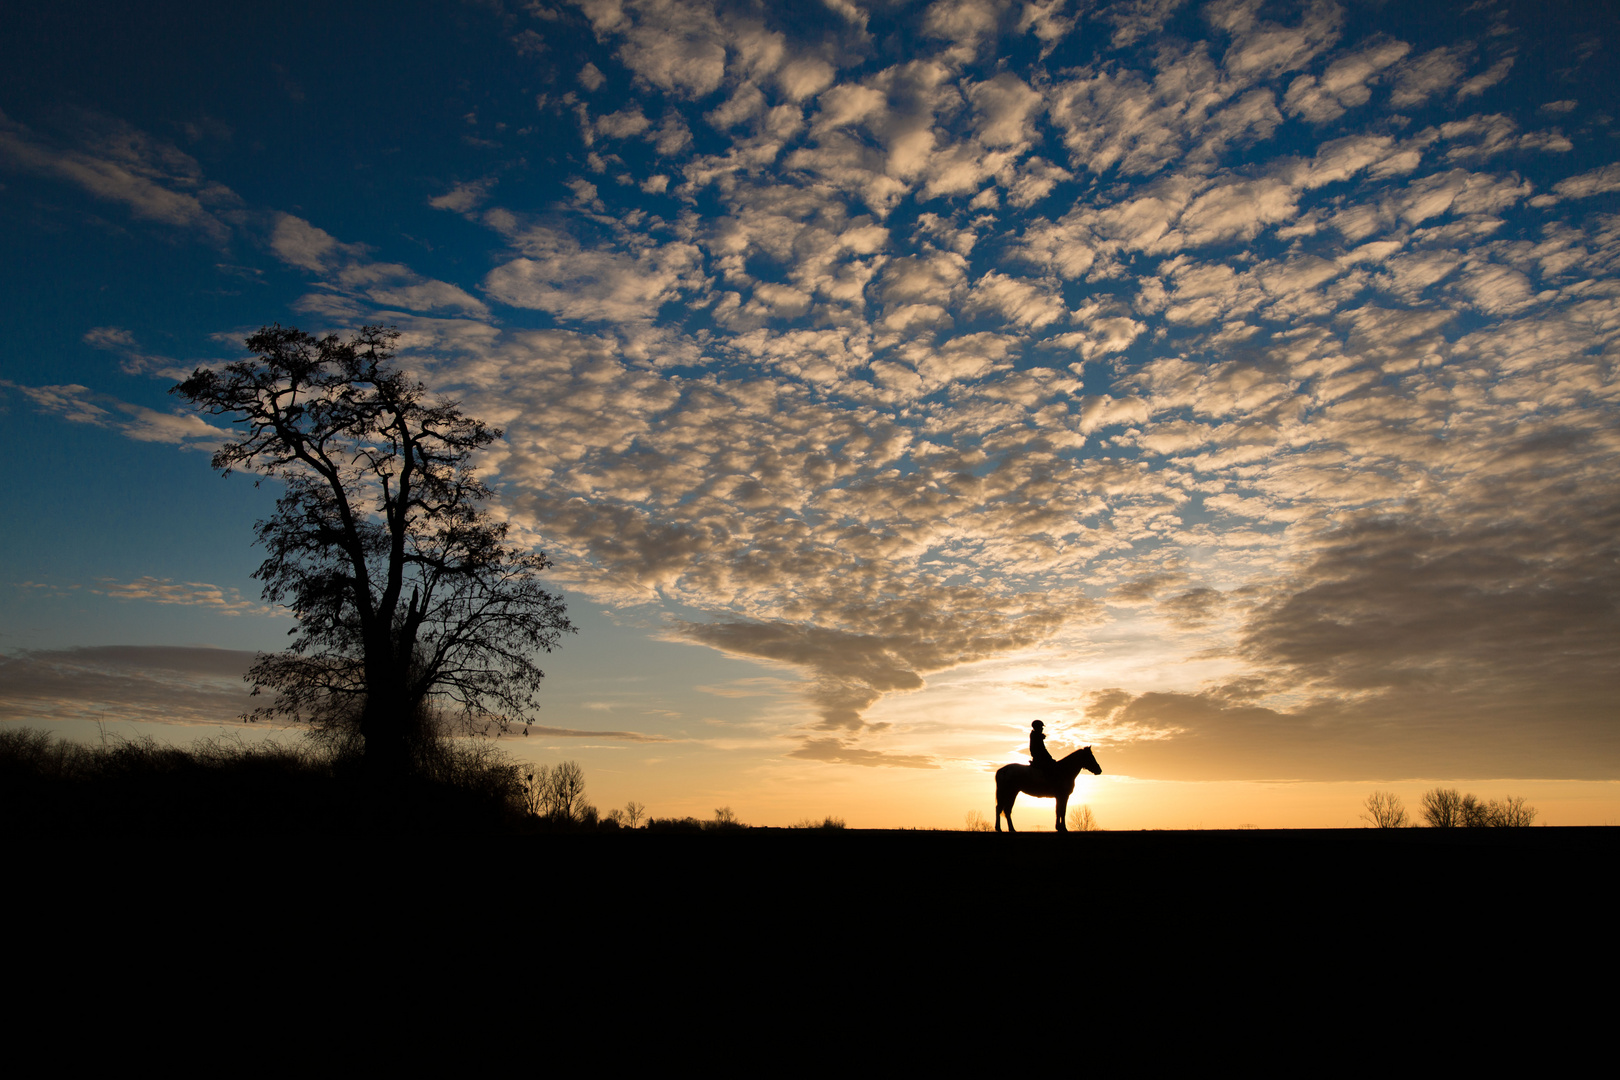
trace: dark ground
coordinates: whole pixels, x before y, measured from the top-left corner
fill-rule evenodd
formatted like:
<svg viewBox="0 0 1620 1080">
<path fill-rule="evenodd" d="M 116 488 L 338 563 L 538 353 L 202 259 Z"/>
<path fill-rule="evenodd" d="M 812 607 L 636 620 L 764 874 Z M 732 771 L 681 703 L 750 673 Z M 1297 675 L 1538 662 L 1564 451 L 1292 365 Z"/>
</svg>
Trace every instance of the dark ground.
<svg viewBox="0 0 1620 1080">
<path fill-rule="evenodd" d="M 1518 1043 L 1540 1041 L 1546 1021 L 1598 1002 L 1573 973 L 1609 980 L 1617 828 L 1172 831 L 1008 834 L 922 831 L 742 829 L 722 832 L 491 833 L 163 832 L 125 826 L 67 834 L 6 829 L 6 903 L 14 938 L 48 942 L 78 962 L 54 963 L 44 978 L 124 980 L 130 1001 L 155 1001 L 147 977 L 172 968 L 190 972 L 185 1007 L 240 1008 L 209 997 L 220 982 L 273 987 L 272 1000 L 342 1002 L 358 986 L 433 1005 L 432 1027 L 472 1017 L 471 1038 L 568 1039 L 612 1022 L 602 1053 L 627 1050 L 657 1030 L 656 1053 L 670 1061 L 796 1062 L 823 1054 L 841 1062 L 878 1044 L 922 1050 L 956 1068 L 963 1039 L 986 1038 L 1006 1047 L 1074 1035 L 1093 1069 L 1113 1060 L 1132 1072 L 1240 1053 L 1245 1062 L 1314 1073 L 1331 1064 L 1363 1070 L 1414 1052 L 1394 1031 L 1420 1034 L 1436 1060 L 1494 1053 L 1498 1031 Z"/>
</svg>

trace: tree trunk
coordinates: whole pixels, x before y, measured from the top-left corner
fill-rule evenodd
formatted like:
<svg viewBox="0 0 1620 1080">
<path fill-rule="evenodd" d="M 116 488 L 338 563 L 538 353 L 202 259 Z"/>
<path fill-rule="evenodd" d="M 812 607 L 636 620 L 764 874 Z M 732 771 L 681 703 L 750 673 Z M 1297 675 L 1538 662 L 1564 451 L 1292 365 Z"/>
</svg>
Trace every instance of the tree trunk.
<svg viewBox="0 0 1620 1080">
<path fill-rule="evenodd" d="M 368 665 L 368 691 L 361 719 L 361 732 L 364 742 L 364 763 L 367 773 L 377 779 L 394 779 L 404 777 L 411 769 L 410 722 L 410 706 L 406 699 L 404 673 L 387 670 L 388 664 Z"/>
</svg>

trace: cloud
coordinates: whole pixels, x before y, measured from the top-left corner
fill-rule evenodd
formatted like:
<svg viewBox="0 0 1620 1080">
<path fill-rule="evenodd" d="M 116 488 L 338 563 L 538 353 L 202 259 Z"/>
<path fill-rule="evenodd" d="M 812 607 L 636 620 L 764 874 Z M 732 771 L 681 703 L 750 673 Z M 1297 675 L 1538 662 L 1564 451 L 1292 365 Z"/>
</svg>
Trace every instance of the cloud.
<svg viewBox="0 0 1620 1080">
<path fill-rule="evenodd" d="M 666 737 L 630 731 L 590 730 L 558 728 L 536 725 L 526 725 L 523 730 L 524 734 L 531 732 L 542 737 L 605 739 L 643 743 L 656 743 L 673 741 Z"/>
<path fill-rule="evenodd" d="M 950 43 L 944 55 L 950 62 L 965 63 L 974 59 L 995 35 L 1003 4 L 992 0 L 934 0 L 927 9 L 923 18 L 922 31 L 925 36 L 943 40 Z"/>
<path fill-rule="evenodd" d="M 1382 72 L 1406 56 L 1410 49 L 1408 43 L 1390 40 L 1382 42 L 1349 56 L 1342 57 L 1331 63 L 1320 78 L 1302 74 L 1291 83 L 1284 99 L 1284 111 L 1317 124 L 1339 119 L 1349 109 L 1365 105 L 1371 98 L 1371 86 Z"/>
<path fill-rule="evenodd" d="M 270 247 L 282 261 L 321 276 L 325 284 L 345 296 L 363 298 L 381 306 L 413 312 L 451 311 L 480 316 L 488 313 L 484 303 L 454 284 L 423 277 L 402 264 L 368 261 L 364 245 L 342 243 L 322 229 L 298 217 L 284 213 L 277 216 Z M 456 190 L 443 198 L 471 206 Z"/>
<path fill-rule="evenodd" d="M 1114 27 L 1109 44 L 1114 49 L 1123 49 L 1161 32 L 1171 16 L 1185 5 L 1186 0 L 1119 0 L 1093 13 L 1092 17 Z"/>
<path fill-rule="evenodd" d="M 1464 70 L 1463 51 L 1442 47 L 1431 50 L 1419 57 L 1410 58 L 1397 67 L 1396 84 L 1389 98 L 1391 108 L 1402 109 L 1420 105 L 1460 82 Z"/>
<path fill-rule="evenodd" d="M 1087 618 L 1088 610 L 1066 613 L 1049 604 L 1046 597 L 994 598 L 975 590 L 934 590 L 931 596 L 891 601 L 875 609 L 827 597 L 824 618 L 862 630 L 801 623 L 747 621 L 675 622 L 669 631 L 677 639 L 701 643 L 728 653 L 805 668 L 811 677 L 803 693 L 820 717 L 817 729 L 858 734 L 871 727 L 862 714 L 886 693 L 920 690 L 925 684 L 921 676 L 1039 643 L 1071 618 Z"/>
<path fill-rule="evenodd" d="M 1562 180 L 1554 185 L 1551 195 L 1538 196 L 1529 200 L 1531 206 L 1543 208 L 1551 206 L 1562 200 L 1588 198 L 1620 190 L 1620 165 L 1607 165 Z"/>
<path fill-rule="evenodd" d="M 1331 3 L 1007 3 L 961 0 L 883 11 L 832 0 L 815 20 L 686 0 L 585 0 L 547 23 L 547 57 L 567 57 L 538 128 L 556 165 L 537 204 L 502 176 L 456 183 L 428 202 L 489 227 L 488 250 L 434 256 L 478 281 L 436 280 L 295 215 L 261 212 L 273 256 L 311 278 L 298 309 L 331 324 L 396 321 L 423 377 L 508 433 L 491 465 L 514 536 L 549 552 L 559 582 L 596 602 L 679 612 L 666 636 L 794 671 L 802 720 L 779 720 L 791 757 L 844 764 L 934 767 L 910 749 L 905 698 L 1029 656 L 1073 679 L 1075 709 L 1135 776 L 1362 777 L 1388 757 L 1445 768 L 1511 768 L 1514 716 L 1546 735 L 1522 760 L 1556 774 L 1585 739 L 1608 770 L 1598 687 L 1613 684 L 1612 571 L 1615 353 L 1620 347 L 1620 223 L 1605 202 L 1620 180 L 1582 132 L 1597 121 L 1538 92 L 1470 22 L 1413 47 Z M 205 215 L 240 227 L 191 162 L 148 140 L 47 139 L 6 125 L 5 162 L 29 178 L 85 186 L 63 161 L 131 178 L 103 198 L 209 238 Z M 39 409 L 147 438 L 205 445 L 222 435 L 199 421 L 128 406 L 80 385 L 7 386 Z M 144 579 L 105 586 L 110 595 L 223 609 L 242 600 L 199 583 Z M 83 339 L 135 371 L 158 365 L 121 326 L 95 326 Z"/>
<path fill-rule="evenodd" d="M 139 600 L 163 604 L 204 607 L 226 616 L 254 615 L 265 616 L 287 615 L 285 609 L 243 599 L 237 590 L 199 582 L 175 582 L 171 579 L 143 576 L 132 581 L 120 582 L 110 579 L 102 579 L 89 591 L 121 600 Z"/>
<path fill-rule="evenodd" d="M 168 378 L 183 379 L 190 374 L 190 368 L 167 356 L 147 353 L 141 350 L 132 332 L 121 327 L 93 327 L 84 334 L 82 340 L 91 347 L 114 353 L 121 358 L 120 368 L 127 374 L 155 373 Z"/>
<path fill-rule="evenodd" d="M 106 428 L 138 441 L 163 443 L 209 451 L 216 450 L 233 436 L 231 431 L 214 427 L 194 414 L 162 411 L 124 401 L 77 384 L 30 386 L 0 380 L 0 387 L 17 391 L 40 412 L 56 416 L 65 421 Z"/>
<path fill-rule="evenodd" d="M 963 308 L 963 313 L 968 316 L 992 313 L 1013 324 L 1038 329 L 1065 317 L 1068 313 L 1060 294 L 1055 294 L 1049 283 L 1014 278 L 997 272 L 991 272 L 979 279 L 974 285 Z"/>
<path fill-rule="evenodd" d="M 633 253 L 603 248 L 587 249 L 568 233 L 538 226 L 516 238 L 525 255 L 495 268 L 485 278 L 482 289 L 495 300 L 516 307 L 541 309 L 584 321 L 645 319 L 655 315 L 663 303 L 673 300 L 702 280 L 697 247 L 674 242 Z"/>
<path fill-rule="evenodd" d="M 241 202 L 230 189 L 205 179 L 196 160 L 168 143 L 153 138 L 123 122 L 89 113 L 76 113 L 70 145 L 46 140 L 0 113 L 0 163 L 9 168 L 58 177 L 103 200 L 123 204 L 136 218 L 197 232 L 215 245 L 225 245 L 232 231 L 220 213 L 234 210 Z"/>
<path fill-rule="evenodd" d="M 171 723 L 215 725 L 239 720 L 255 704 L 242 677 L 255 660 L 255 653 L 234 650 L 163 646 L 105 646 L 62 650 L 36 650 L 0 657 L 0 717 L 9 720 L 144 720 Z"/>
<path fill-rule="evenodd" d="M 941 768 L 934 758 L 923 755 L 908 755 L 888 753 L 850 745 L 842 740 L 834 738 L 808 739 L 797 749 L 788 753 L 787 757 L 836 764 L 847 764 L 871 767 L 888 767 L 930 769 Z"/>
<path fill-rule="evenodd" d="M 711 6 L 704 3 L 682 3 L 677 0 L 577 0 L 599 39 L 616 36 L 620 43 L 615 56 L 641 82 L 671 94 L 691 98 L 704 97 L 718 89 L 726 71 L 726 32 Z"/>
<path fill-rule="evenodd" d="M 447 210 L 461 214 L 467 214 L 475 210 L 487 200 L 490 192 L 497 182 L 495 178 L 486 178 L 481 180 L 460 183 L 456 185 L 447 193 L 429 200 L 429 205 L 434 208 Z M 316 269 L 320 269 L 317 262 Z"/>
</svg>

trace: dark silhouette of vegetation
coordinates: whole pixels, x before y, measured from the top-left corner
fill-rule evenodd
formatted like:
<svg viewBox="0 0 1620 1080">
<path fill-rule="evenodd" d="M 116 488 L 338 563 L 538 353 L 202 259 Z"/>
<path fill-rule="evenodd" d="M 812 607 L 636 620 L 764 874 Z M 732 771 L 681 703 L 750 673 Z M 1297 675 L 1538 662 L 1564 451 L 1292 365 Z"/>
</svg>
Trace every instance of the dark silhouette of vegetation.
<svg viewBox="0 0 1620 1080">
<path fill-rule="evenodd" d="M 646 827 L 650 831 L 669 832 L 733 832 L 749 829 L 747 825 L 740 821 L 730 807 L 721 807 L 715 809 L 713 818 L 705 820 L 690 816 L 679 818 L 651 818 L 647 820 Z"/>
<path fill-rule="evenodd" d="M 1374 791 L 1364 802 L 1364 811 L 1360 816 L 1377 828 L 1401 828 L 1409 825 L 1409 817 L 1400 798 L 1392 792 Z"/>
<path fill-rule="evenodd" d="M 525 805 L 528 811 L 552 826 L 593 828 L 599 823 L 600 817 L 595 807 L 586 802 L 584 774 L 577 762 L 566 761 L 553 766 L 537 764 L 524 770 L 522 785 Z M 615 820 L 612 828 L 620 827 Z"/>
<path fill-rule="evenodd" d="M 796 829 L 837 830 L 843 830 L 847 828 L 846 821 L 842 818 L 828 815 L 820 821 L 810 818 L 805 818 L 790 827 Z"/>
<path fill-rule="evenodd" d="M 248 674 L 255 691 L 274 691 L 273 703 L 255 712 L 315 721 L 339 743 L 356 741 L 372 774 L 395 777 L 429 765 L 442 727 L 434 703 L 456 705 L 463 722 L 478 720 L 503 729 L 531 709 L 543 674 L 533 660 L 573 630 L 561 599 L 537 584 L 548 558 L 507 546 L 507 525 L 492 519 L 484 505 L 493 493 L 473 471 L 472 458 L 503 433 L 463 414 L 455 402 L 427 400 L 426 389 L 392 365 L 397 330 L 368 326 L 352 339 L 321 338 L 276 325 L 246 339 L 252 357 L 215 370 L 200 368 L 172 390 L 204 412 L 243 425 L 242 439 L 222 446 L 211 463 L 225 475 L 242 468 L 283 483 L 275 514 L 257 524 L 258 542 L 269 554 L 256 573 L 267 601 L 289 605 L 299 622 L 289 650 L 261 657 Z"/>
<path fill-rule="evenodd" d="M 1453 789 L 1436 788 L 1424 793 L 1420 800 L 1425 824 L 1435 828 L 1466 827 L 1526 827 L 1532 824 L 1539 811 L 1527 805 L 1523 797 L 1507 797 L 1502 800 L 1481 801 L 1471 793 L 1464 795 Z"/>
<path fill-rule="evenodd" d="M 524 831 L 527 820 L 518 768 L 490 740 L 444 740 L 419 762 L 413 773 L 385 791 L 367 781 L 361 758 L 308 738 L 292 744 L 204 739 L 185 747 L 165 746 L 148 737 L 132 739 L 106 738 L 100 746 L 60 740 L 38 730 L 0 730 L 0 810 L 10 828 L 21 832 L 119 834 L 205 833 L 209 834 L 274 833 L 369 834 Z"/>
<path fill-rule="evenodd" d="M 1424 793 L 1420 798 L 1421 814 L 1428 827 L 1441 828 L 1456 827 L 1462 825 L 1461 796 L 1455 789 L 1436 788 Z"/>
<path fill-rule="evenodd" d="M 683 832 L 697 833 L 705 831 L 705 822 L 695 817 L 689 816 L 680 818 L 650 818 L 647 823 L 646 830 L 654 832 Z"/>
<path fill-rule="evenodd" d="M 1093 813 L 1088 805 L 1083 805 L 1069 811 L 1067 821 L 1069 831 L 1086 832 L 1092 832 L 1101 831 L 1101 827 L 1097 822 Z"/>
</svg>

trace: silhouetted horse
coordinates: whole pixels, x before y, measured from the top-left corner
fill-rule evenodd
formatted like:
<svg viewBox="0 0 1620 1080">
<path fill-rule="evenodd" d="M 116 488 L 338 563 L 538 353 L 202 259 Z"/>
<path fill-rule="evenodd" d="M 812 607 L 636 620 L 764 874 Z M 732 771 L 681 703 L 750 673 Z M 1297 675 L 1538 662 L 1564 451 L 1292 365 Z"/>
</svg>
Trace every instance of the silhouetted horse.
<svg viewBox="0 0 1620 1080">
<path fill-rule="evenodd" d="M 1066 808 L 1069 797 L 1073 792 L 1075 780 L 1082 768 L 1100 776 L 1102 771 L 1088 745 L 1056 761 L 1051 776 L 1031 765 L 1008 764 L 996 772 L 996 831 L 1001 831 L 1001 818 L 1005 815 L 1008 831 L 1014 831 L 1010 812 L 1018 795 L 1021 791 L 1031 797 L 1056 798 L 1056 829 L 1066 833 Z"/>
</svg>

